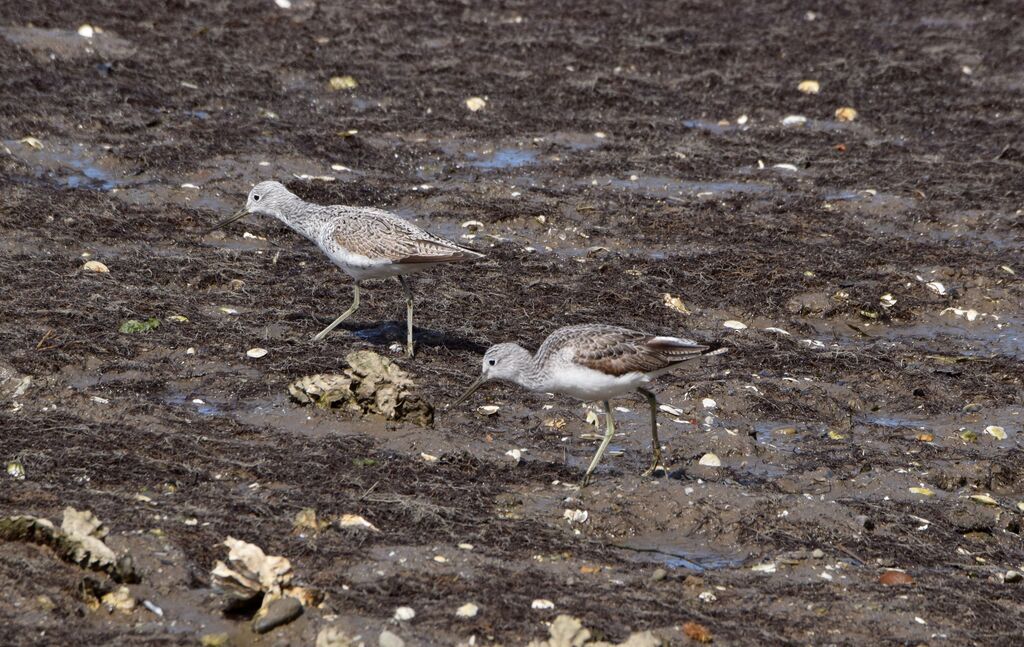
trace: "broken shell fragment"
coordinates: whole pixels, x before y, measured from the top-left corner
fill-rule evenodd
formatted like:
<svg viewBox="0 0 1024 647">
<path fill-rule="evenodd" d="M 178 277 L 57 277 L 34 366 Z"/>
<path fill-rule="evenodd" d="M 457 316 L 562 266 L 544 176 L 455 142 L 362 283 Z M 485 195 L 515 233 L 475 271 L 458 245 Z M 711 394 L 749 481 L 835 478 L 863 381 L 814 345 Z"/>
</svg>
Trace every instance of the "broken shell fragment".
<svg viewBox="0 0 1024 647">
<path fill-rule="evenodd" d="M 858 118 L 858 112 L 853 107 L 841 107 L 836 110 L 835 115 L 836 119 L 841 122 L 851 122 Z"/>
<path fill-rule="evenodd" d="M 109 273 L 109 269 L 106 265 L 99 261 L 91 260 L 83 264 L 82 269 L 85 271 L 100 273 Z"/>
<path fill-rule="evenodd" d="M 355 89 L 358 85 L 358 83 L 354 77 L 350 75 L 346 75 L 342 76 L 335 76 L 330 78 L 329 83 L 330 90 L 338 91 Z"/>
<path fill-rule="evenodd" d="M 265 348 L 252 348 L 246 351 L 246 355 L 250 358 L 257 359 L 267 356 L 268 352 Z"/>
<path fill-rule="evenodd" d="M 747 328 L 747 325 L 739 321 L 733 320 L 728 320 L 723 323 L 724 327 L 735 330 L 743 330 Z"/>
<path fill-rule="evenodd" d="M 456 616 L 462 618 L 471 618 L 477 615 L 479 608 L 476 604 L 469 602 L 459 607 L 456 611 Z"/>
<path fill-rule="evenodd" d="M 986 427 L 984 431 L 988 434 L 999 440 L 1006 440 L 1007 436 L 1005 429 L 1001 426 L 991 425 Z"/>
<path fill-rule="evenodd" d="M 375 532 L 379 532 L 379 529 L 360 515 L 352 514 L 344 514 L 339 517 L 338 523 L 339 527 L 346 528 L 354 527 L 355 528 L 363 528 Z"/>
<path fill-rule="evenodd" d="M 465 100 L 465 105 L 470 111 L 475 112 L 482 110 L 486 105 L 485 99 L 478 97 L 471 97 Z"/>
<path fill-rule="evenodd" d="M 820 85 L 818 81 L 814 80 L 803 80 L 798 85 L 798 90 L 805 94 L 818 94 L 820 91 Z"/>
<path fill-rule="evenodd" d="M 493 416 L 498 412 L 500 407 L 496 405 L 482 405 L 477 408 L 478 413 L 487 416 Z"/>
</svg>

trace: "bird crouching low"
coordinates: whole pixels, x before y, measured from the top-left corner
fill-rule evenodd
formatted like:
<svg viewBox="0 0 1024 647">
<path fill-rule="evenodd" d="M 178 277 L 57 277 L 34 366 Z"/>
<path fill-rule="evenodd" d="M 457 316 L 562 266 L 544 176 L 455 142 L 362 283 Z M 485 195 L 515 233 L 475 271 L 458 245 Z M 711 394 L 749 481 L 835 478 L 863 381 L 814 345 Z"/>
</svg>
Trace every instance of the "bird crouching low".
<svg viewBox="0 0 1024 647">
<path fill-rule="evenodd" d="M 488 381 L 510 382 L 532 391 L 567 395 L 585 401 L 600 401 L 606 411 L 606 433 L 581 482 L 583 486 L 588 484 L 592 475 L 614 435 L 615 429 L 610 400 L 635 391 L 644 396 L 650 408 L 653 462 L 643 475 L 651 475 L 661 467 L 661 449 L 657 431 L 657 401 L 653 393 L 646 388 L 654 379 L 688 361 L 724 353 L 728 349 L 718 344 L 701 344 L 692 340 L 678 337 L 652 335 L 620 327 L 600 324 L 586 324 L 561 328 L 552 333 L 533 355 L 516 343 L 502 343 L 489 348 L 483 358 L 481 375 L 452 406 L 460 404 Z"/>
</svg>

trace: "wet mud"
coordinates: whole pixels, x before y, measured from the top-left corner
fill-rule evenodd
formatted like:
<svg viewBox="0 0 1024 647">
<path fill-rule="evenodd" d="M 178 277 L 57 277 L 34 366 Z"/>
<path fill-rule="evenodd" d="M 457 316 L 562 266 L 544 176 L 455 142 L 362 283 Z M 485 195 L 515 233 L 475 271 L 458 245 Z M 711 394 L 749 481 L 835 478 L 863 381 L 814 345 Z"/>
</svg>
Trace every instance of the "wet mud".
<svg viewBox="0 0 1024 647">
<path fill-rule="evenodd" d="M 385 629 L 413 644 L 527 644 L 560 612 L 577 616 L 596 636 L 615 641 L 648 629 L 670 644 L 691 644 L 680 626 L 697 621 L 721 644 L 1015 644 L 1024 629 L 1022 403 L 1024 371 L 1024 75 L 1020 62 L 1024 23 L 1014 2 L 866 3 L 832 8 L 777 1 L 740 6 L 699 3 L 448 3 L 338 4 L 293 1 L 287 10 L 267 3 L 4 3 L 0 8 L 0 291 L 0 459 L 9 467 L 0 496 L 0 514 L 58 519 L 65 506 L 92 511 L 109 529 L 107 545 L 134 558 L 133 611 L 112 611 L 94 602 L 113 584 L 31 542 L 0 543 L 1 619 L 11 644 L 195 644 L 204 635 L 226 633 L 237 644 L 310 644 L 328 626 L 373 645 Z M 486 346 L 511 339 L 533 348 L 558 326 L 595 321 L 725 343 L 730 352 L 659 379 L 660 434 L 668 470 L 664 478 L 642 478 L 651 452 L 645 404 L 639 397 L 615 402 L 618 433 L 592 487 L 576 488 L 604 426 L 594 405 L 492 385 L 455 410 L 446 406 L 475 378 Z M 397 283 L 367 283 L 361 309 L 322 344 L 310 338 L 350 305 L 352 282 L 304 241 L 271 220 L 249 217 L 221 232 L 202 232 L 239 206 L 252 183 L 273 177 L 312 201 L 384 207 L 487 255 L 486 260 L 416 275 L 416 358 L 403 358 L 404 304 Z M 296 584 L 323 596 L 295 621 L 258 636 L 245 619 L 225 615 L 209 574 L 229 535 L 291 560 Z M 435 411 L 432 427 L 298 404 L 287 386 L 303 376 L 343 373 L 347 354 L 368 349 L 394 359 Z M 377 528 L 295 529 L 296 515 L 310 507 L 323 519 L 360 514 Z M 122 322 L 160 318 L 150 333 L 120 334 Z M 332 91 L 331 77 L 354 76 L 355 89 Z M 911 584 L 885 584 L 892 568 L 908 573 Z M 798 92 L 803 79 L 819 80 L 820 94 Z M 836 120 L 841 106 L 857 108 L 854 122 Z M 412 620 L 392 620 L 400 605 L 416 609 Z M 456 618 L 456 609 L 472 601 L 478 615 Z M 77 32 L 85 22 L 101 29 L 87 40 Z M 107 274 L 82 269 L 89 259 L 105 264 Z M 487 100 L 482 111 L 466 109 L 470 96 Z"/>
</svg>

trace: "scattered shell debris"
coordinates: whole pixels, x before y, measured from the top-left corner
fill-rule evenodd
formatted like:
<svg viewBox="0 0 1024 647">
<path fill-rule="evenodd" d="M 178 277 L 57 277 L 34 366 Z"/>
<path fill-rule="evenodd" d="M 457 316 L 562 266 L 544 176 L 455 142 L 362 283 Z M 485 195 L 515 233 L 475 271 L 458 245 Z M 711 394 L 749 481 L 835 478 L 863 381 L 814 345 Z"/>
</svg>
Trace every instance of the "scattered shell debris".
<svg viewBox="0 0 1024 647">
<path fill-rule="evenodd" d="M 527 647 L 659 647 L 663 644 L 660 638 L 649 631 L 633 633 L 622 643 L 615 644 L 595 639 L 591 631 L 585 628 L 580 620 L 568 615 L 559 615 L 549 626 L 550 639 L 530 641 Z"/>
<path fill-rule="evenodd" d="M 132 557 L 127 554 L 119 558 L 104 541 L 108 533 L 107 527 L 90 511 L 64 507 L 61 528 L 57 528 L 48 519 L 27 515 L 19 515 L 0 518 L 0 541 L 23 541 L 48 546 L 54 550 L 59 558 L 91 570 L 104 572 L 117 582 L 138 582 Z"/>
</svg>

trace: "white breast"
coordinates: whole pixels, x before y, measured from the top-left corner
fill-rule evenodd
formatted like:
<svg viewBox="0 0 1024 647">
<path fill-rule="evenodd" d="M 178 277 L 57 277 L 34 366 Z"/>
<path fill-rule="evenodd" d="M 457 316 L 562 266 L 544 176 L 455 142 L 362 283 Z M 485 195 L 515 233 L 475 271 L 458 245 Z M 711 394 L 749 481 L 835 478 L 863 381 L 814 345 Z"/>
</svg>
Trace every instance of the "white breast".
<svg viewBox="0 0 1024 647">
<path fill-rule="evenodd" d="M 635 372 L 619 376 L 613 376 L 575 364 L 564 364 L 553 370 L 547 382 L 545 391 L 563 394 L 585 401 L 598 401 L 612 399 L 632 392 L 649 381 L 645 373 Z"/>
</svg>

